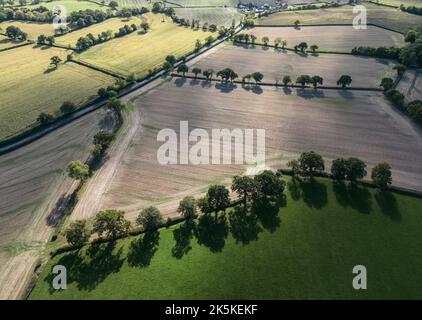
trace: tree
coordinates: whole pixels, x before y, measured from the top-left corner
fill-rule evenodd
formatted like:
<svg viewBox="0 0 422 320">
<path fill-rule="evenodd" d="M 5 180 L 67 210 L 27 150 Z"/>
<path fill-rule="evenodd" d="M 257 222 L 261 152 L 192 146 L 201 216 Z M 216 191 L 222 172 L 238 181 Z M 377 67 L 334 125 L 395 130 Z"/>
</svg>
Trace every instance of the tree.
<svg viewBox="0 0 422 320">
<path fill-rule="evenodd" d="M 282 43 L 282 39 L 278 37 L 278 39 L 277 37 L 274 41 L 274 44 L 275 48 L 278 48 L 281 43 Z"/>
<path fill-rule="evenodd" d="M 338 158 L 333 161 L 331 167 L 331 171 L 332 177 L 336 180 L 345 180 L 348 172 L 348 163 L 346 159 L 342 158 Z"/>
<path fill-rule="evenodd" d="M 273 197 L 281 195 L 283 193 L 285 186 L 285 182 L 278 176 L 272 171 L 268 170 L 264 170 L 263 172 L 259 174 L 254 177 L 255 190 L 254 197 L 257 199 L 262 199 L 268 197 Z"/>
<path fill-rule="evenodd" d="M 406 66 L 405 66 L 401 64 L 396 64 L 393 68 L 394 71 L 395 69 L 399 77 L 400 76 L 406 71 Z"/>
<path fill-rule="evenodd" d="M 412 118 L 416 121 L 420 123 L 422 123 L 422 101 L 420 100 L 415 100 L 411 102 L 410 102 L 407 107 L 407 111 Z"/>
<path fill-rule="evenodd" d="M 310 48 L 313 54 L 315 54 L 317 49 L 320 48 L 318 46 L 314 44 L 315 45 L 311 45 Z"/>
<path fill-rule="evenodd" d="M 218 76 L 216 77 L 221 77 L 221 79 L 227 82 L 230 80 L 232 81 L 239 76 L 235 73 L 233 69 L 229 68 L 225 68 L 225 69 L 218 71 L 216 75 Z"/>
<path fill-rule="evenodd" d="M 351 157 L 352 158 L 348 158 L 348 170 L 345 178 L 351 182 L 355 182 L 362 179 L 366 176 L 367 173 L 365 169 L 366 168 L 366 164 L 361 160 L 357 158 Z"/>
<path fill-rule="evenodd" d="M 113 0 L 109 2 L 109 6 L 114 10 L 118 7 L 118 3 L 115 1 Z"/>
<path fill-rule="evenodd" d="M 160 2 L 154 2 L 153 6 L 152 7 L 152 11 L 153 13 L 157 13 L 161 11 L 161 6 Z"/>
<path fill-rule="evenodd" d="M 306 176 L 312 178 L 317 172 L 321 172 L 325 170 L 324 161 L 322 157 L 318 154 L 313 151 L 309 151 L 311 152 L 305 152 L 300 155 L 299 160 L 298 158 L 301 174 L 301 175 Z"/>
<path fill-rule="evenodd" d="M 291 77 L 288 75 L 287 75 L 283 77 L 282 81 L 285 86 L 286 86 L 290 83 L 292 82 Z"/>
<path fill-rule="evenodd" d="M 296 159 L 294 159 L 287 162 L 287 167 L 291 168 L 292 172 L 292 177 L 295 178 L 300 174 L 300 164 L 298 160 Z"/>
<path fill-rule="evenodd" d="M 297 46 L 303 54 L 305 51 L 308 47 L 307 43 L 306 42 L 302 42 L 297 45 Z"/>
<path fill-rule="evenodd" d="M 234 176 L 232 182 L 232 184 L 231 189 L 238 194 L 239 197 L 243 198 L 244 205 L 246 206 L 247 202 L 247 201 L 251 199 L 254 193 L 256 188 L 254 179 L 249 176 Z"/>
<path fill-rule="evenodd" d="M 76 105 L 72 102 L 69 101 L 65 101 L 60 108 L 61 113 L 63 114 L 67 114 L 73 112 L 77 109 Z"/>
<path fill-rule="evenodd" d="M 141 211 L 136 220 L 137 224 L 143 227 L 144 230 L 153 230 L 158 228 L 163 222 L 163 218 L 161 213 L 156 207 L 152 206 L 145 208 Z"/>
<path fill-rule="evenodd" d="M 264 77 L 262 73 L 258 72 L 255 72 L 251 74 L 251 76 L 254 80 L 257 85 L 259 81 L 260 82 L 261 82 L 263 78 Z"/>
<path fill-rule="evenodd" d="M 80 247 L 87 243 L 89 239 L 91 234 L 87 226 L 87 221 L 85 220 L 77 220 L 72 222 L 66 230 L 65 232 L 65 236 L 68 243 L 73 246 Z"/>
<path fill-rule="evenodd" d="M 192 74 L 193 73 L 195 74 L 195 78 L 197 78 L 197 75 L 201 73 L 202 70 L 200 68 L 196 67 L 195 66 L 192 70 Z"/>
<path fill-rule="evenodd" d="M 307 83 L 308 84 L 312 82 L 312 80 L 310 76 L 308 75 L 302 75 L 297 78 L 296 83 L 302 84 L 301 85 L 303 89 Z"/>
<path fill-rule="evenodd" d="M 171 65 L 174 65 L 176 62 L 177 61 L 174 55 L 168 55 L 167 57 L 166 55 L 165 61 L 169 62 Z"/>
<path fill-rule="evenodd" d="M 371 174 L 371 178 L 374 184 L 379 188 L 383 190 L 387 188 L 392 182 L 392 177 L 391 168 L 389 164 L 385 162 L 376 165 L 372 170 Z"/>
<path fill-rule="evenodd" d="M 186 64 L 182 64 L 177 68 L 177 72 L 180 73 L 184 74 L 182 75 L 184 76 L 187 71 L 188 73 L 188 68 Z"/>
<path fill-rule="evenodd" d="M 214 41 L 214 37 L 212 36 L 208 36 L 205 40 L 205 42 L 207 46 L 212 45 L 210 44 Z"/>
<path fill-rule="evenodd" d="M 100 146 L 104 149 L 108 148 L 111 143 L 115 137 L 115 135 L 113 132 L 102 130 L 95 134 L 93 143 L 95 144 L 93 145 L 102 145 Z"/>
<path fill-rule="evenodd" d="M 48 38 L 44 35 L 42 34 L 38 36 L 37 40 L 37 44 L 45 44 L 46 42 L 46 38 Z"/>
<path fill-rule="evenodd" d="M 121 211 L 112 209 L 110 210 L 100 211 L 96 216 L 94 220 L 93 232 L 97 233 L 100 238 L 104 235 L 109 238 L 115 239 L 115 238 L 129 234 L 131 223 L 130 225 L 130 221 L 126 220 L 124 216 L 124 211 Z"/>
<path fill-rule="evenodd" d="M 219 211 L 225 211 L 228 206 L 230 205 L 229 190 L 223 185 L 211 185 L 208 189 L 207 193 L 205 197 L 206 204 L 209 211 L 207 212 L 215 212 L 217 216 Z"/>
<path fill-rule="evenodd" d="M 390 90 L 393 86 L 394 82 L 393 79 L 389 78 L 383 78 L 380 84 L 381 88 L 382 86 L 385 92 L 386 91 Z"/>
<path fill-rule="evenodd" d="M 106 109 L 119 113 L 120 113 L 124 106 L 116 97 L 113 97 L 109 99 L 105 107 L 106 107 Z"/>
<path fill-rule="evenodd" d="M 311 82 L 316 90 L 317 87 L 319 83 L 321 86 L 323 83 L 323 78 L 317 75 L 315 75 L 311 78 Z"/>
<path fill-rule="evenodd" d="M 243 84 L 244 83 L 246 82 L 250 83 L 250 78 L 251 80 L 252 76 L 251 74 L 249 74 L 245 75 L 242 79 Z"/>
<path fill-rule="evenodd" d="M 150 28 L 150 26 L 148 22 L 144 21 L 143 21 L 140 26 L 141 28 L 141 30 L 142 28 L 145 34 Z"/>
<path fill-rule="evenodd" d="M 68 163 L 67 170 L 68 176 L 74 179 L 83 181 L 87 179 L 89 175 L 89 166 L 86 164 L 84 164 L 78 160 L 74 161 L 72 161 Z"/>
<path fill-rule="evenodd" d="M 40 113 L 37 119 L 38 122 L 42 125 L 46 125 L 54 121 L 54 117 L 53 115 L 42 112 L 43 113 Z"/>
<path fill-rule="evenodd" d="M 294 23 L 295 26 L 298 27 L 300 23 L 299 19 L 298 21 L 297 19 Z"/>
<path fill-rule="evenodd" d="M 262 37 L 262 41 L 265 46 L 267 46 L 269 42 L 269 38 L 267 36 L 263 36 L 265 37 Z"/>
<path fill-rule="evenodd" d="M 52 66 L 53 64 L 55 68 L 57 68 L 59 63 L 63 61 L 62 60 L 59 56 L 54 56 L 50 58 L 50 63 Z"/>
<path fill-rule="evenodd" d="M 197 209 L 197 202 L 194 197 L 190 196 L 186 196 L 180 201 L 179 206 L 177 210 L 178 213 L 182 214 L 183 217 L 190 220 L 191 219 L 195 218 Z"/>
<path fill-rule="evenodd" d="M 287 45 L 287 41 L 285 40 L 283 40 L 281 44 L 282 45 L 282 49 L 284 49 Z"/>
<path fill-rule="evenodd" d="M 200 40 L 198 39 L 197 38 L 195 45 L 195 51 L 197 52 L 202 48 L 202 44 Z"/>
<path fill-rule="evenodd" d="M 208 69 L 203 71 L 203 75 L 205 76 L 207 80 L 210 80 L 212 77 L 214 73 L 213 69 Z"/>
<path fill-rule="evenodd" d="M 350 85 L 352 82 L 352 78 L 348 75 L 342 75 L 337 82 L 337 85 L 341 85 L 343 89 L 348 85 Z"/>
</svg>

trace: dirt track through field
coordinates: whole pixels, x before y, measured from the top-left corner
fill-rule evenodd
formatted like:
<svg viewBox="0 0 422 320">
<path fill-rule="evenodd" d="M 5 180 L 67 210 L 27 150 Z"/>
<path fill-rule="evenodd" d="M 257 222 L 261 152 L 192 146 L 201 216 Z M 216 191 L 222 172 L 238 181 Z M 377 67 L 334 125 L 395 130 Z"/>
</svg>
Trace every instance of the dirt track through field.
<svg viewBox="0 0 422 320">
<path fill-rule="evenodd" d="M 99 110 L 73 122 L 42 138 L 31 144 L 0 157 L 0 299 L 10 299 L 17 298 L 26 284 L 26 281 L 31 274 L 34 266 L 49 239 L 58 220 L 61 210 L 60 206 L 72 192 L 76 185 L 72 180 L 66 177 L 65 168 L 69 161 L 86 159 L 92 146 L 93 135 L 101 129 L 109 128 L 112 122 L 103 110 Z"/>
<path fill-rule="evenodd" d="M 128 117 L 137 117 L 141 113 L 141 127 L 128 131 L 133 137 L 126 148 L 111 149 L 110 159 L 121 159 L 112 175 L 105 173 L 106 187 L 99 199 L 94 193 L 86 192 L 80 203 L 96 203 L 95 207 L 86 206 L 76 211 L 73 219 L 93 216 L 99 209 L 114 208 L 125 210 L 130 218 L 135 218 L 141 208 L 150 205 L 155 205 L 166 215 L 175 215 L 178 202 L 186 194 L 201 195 L 209 183 L 229 183 L 232 175 L 246 172 L 247 167 L 242 165 L 160 165 L 157 160 L 157 150 L 162 144 L 156 141 L 159 129 L 170 128 L 179 131 L 179 121 L 188 119 L 190 129 L 201 128 L 209 131 L 213 128 L 266 128 L 266 149 L 267 165 L 272 168 L 285 167 L 286 162 L 304 151 L 313 150 L 321 153 L 327 161 L 327 170 L 331 160 L 341 156 L 353 156 L 361 158 L 367 162 L 369 171 L 373 165 L 381 161 L 388 161 L 392 166 L 395 185 L 422 190 L 422 170 L 419 165 L 422 160 L 422 146 L 420 130 L 412 126 L 408 119 L 396 112 L 380 93 L 289 89 L 260 88 L 253 85 L 246 87 L 225 85 L 179 78 L 150 91 L 136 100 L 139 109 L 134 109 Z M 132 120 L 131 124 L 139 123 Z"/>
</svg>

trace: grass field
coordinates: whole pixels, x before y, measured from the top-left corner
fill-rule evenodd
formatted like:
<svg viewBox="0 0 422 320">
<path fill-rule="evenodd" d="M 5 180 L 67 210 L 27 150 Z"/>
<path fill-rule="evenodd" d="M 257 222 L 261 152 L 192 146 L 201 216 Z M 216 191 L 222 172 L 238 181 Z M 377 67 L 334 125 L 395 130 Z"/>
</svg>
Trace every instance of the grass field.
<svg viewBox="0 0 422 320">
<path fill-rule="evenodd" d="M 406 7 L 411 6 L 422 7 L 422 1 L 420 0 L 373 0 L 373 2 L 378 2 L 381 4 L 385 4 L 400 7 L 401 3 L 402 4 Z"/>
<path fill-rule="evenodd" d="M 317 10 L 309 10 L 290 12 L 282 12 L 274 14 L 264 18 L 259 19 L 256 23 L 266 25 L 291 25 L 298 19 L 303 25 L 312 24 L 352 24 L 355 16 L 352 6 L 343 6 L 338 8 L 323 9 Z M 410 28 L 422 23 L 422 16 L 420 16 L 403 12 L 397 9 L 374 5 L 369 3 L 365 3 L 365 7 L 367 8 L 367 22 L 398 31 L 404 33 Z"/>
<path fill-rule="evenodd" d="M 242 15 L 237 9 L 233 8 L 175 8 L 176 15 L 181 18 L 189 19 L 191 21 L 192 19 L 199 20 L 201 25 L 204 23 L 215 24 L 218 26 L 223 26 L 230 27 L 234 19 L 236 26 L 240 21 Z"/>
<path fill-rule="evenodd" d="M 23 43 L 23 42 L 18 40 L 14 40 L 2 35 L 0 35 L 0 50 L 12 47 Z"/>
<path fill-rule="evenodd" d="M 193 31 L 192 29 L 179 26 L 171 22 L 168 18 L 161 15 L 148 14 L 144 16 L 150 24 L 151 28 L 146 34 L 133 33 L 122 38 L 114 39 L 103 44 L 97 45 L 77 56 L 77 59 L 127 75 L 133 72 L 138 76 L 144 76 L 148 74 L 148 70 L 161 67 L 165 61 L 165 57 L 170 54 L 174 55 L 178 58 L 193 51 L 195 47 L 195 43 L 198 38 L 201 42 L 212 33 L 204 32 L 201 30 Z M 162 22 L 163 17 L 166 21 Z"/>
<path fill-rule="evenodd" d="M 365 30 L 357 30 L 347 26 L 323 26 L 317 27 L 305 26 L 300 28 L 290 27 L 258 27 L 244 31 L 247 33 L 254 34 L 257 38 L 257 42 L 262 42 L 262 37 L 267 36 L 270 40 L 270 44 L 274 45 L 274 39 L 279 38 L 287 41 L 287 47 L 292 48 L 301 42 L 307 42 L 309 47 L 312 43 L 318 45 L 318 50 L 350 52 L 354 47 L 363 46 L 375 46 L 373 47 L 384 46 L 388 47 L 395 46 L 404 46 L 404 37 L 400 34 L 376 27 L 370 26 Z M 337 37 L 338 33 L 343 36 Z"/>
<path fill-rule="evenodd" d="M 51 10 L 55 7 L 57 6 L 61 6 L 65 8 L 66 12 L 66 14 L 69 14 L 74 11 L 85 10 L 89 9 L 94 10 L 104 10 L 111 9 L 110 7 L 106 6 L 100 4 L 100 0 L 98 4 L 89 1 L 67 0 L 53 0 L 55 1 L 45 2 L 41 2 L 40 4 L 36 5 L 30 5 L 24 6 L 30 9 L 34 9 L 39 7 L 42 6 L 47 8 Z"/>
<path fill-rule="evenodd" d="M 62 36 L 56 37 L 56 43 L 61 45 L 75 47 L 77 41 L 80 37 L 84 37 L 91 32 L 95 37 L 102 32 L 109 30 L 113 30 L 113 37 L 115 32 L 117 32 L 119 28 L 125 25 L 130 25 L 134 23 L 139 27 L 140 23 L 141 23 L 141 19 L 137 17 L 131 17 L 130 19 L 114 18 L 108 19 L 100 23 L 95 24 L 88 27 L 77 30 L 66 34 Z"/>
<path fill-rule="evenodd" d="M 0 52 L 0 95 L 2 99 L 0 110 L 0 140 L 18 133 L 34 124 L 40 112 L 55 113 L 64 101 L 71 101 L 80 105 L 92 99 L 100 88 L 114 83 L 114 79 L 101 73 L 71 63 L 61 64 L 56 71 L 49 68 L 51 56 L 59 55 L 64 62 L 66 58 L 66 51 L 54 48 L 35 48 L 31 46 L 26 46 L 21 48 Z"/>
<path fill-rule="evenodd" d="M 421 199 L 390 193 L 381 194 L 373 189 L 333 184 L 330 180 L 318 179 L 312 183 L 290 183 L 285 206 L 271 203 L 246 213 L 240 208 L 229 210 L 226 218 L 203 217 L 193 224 L 185 223 L 157 232 L 104 244 L 87 247 L 82 250 L 56 256 L 47 265 L 30 297 L 32 299 L 375 299 L 391 298 L 408 299 L 420 299 L 422 295 L 419 284 L 422 280 L 422 237 L 420 231 L 422 226 Z M 53 265 L 63 265 L 67 268 L 68 286 L 66 290 L 54 291 L 51 286 Z M 352 270 L 355 265 L 364 265 L 368 272 L 368 289 L 357 291 L 352 288 Z"/>
<path fill-rule="evenodd" d="M 0 23 L 0 28 L 1 28 L 5 31 L 8 26 L 12 25 L 16 27 L 18 27 L 23 31 L 28 34 L 28 39 L 32 40 L 36 40 L 39 35 L 43 34 L 47 36 L 48 35 L 53 35 L 54 33 L 54 29 L 52 24 L 32 22 L 12 21 L 6 21 Z"/>
<path fill-rule="evenodd" d="M 63 213 L 64 205 L 76 185 L 71 179 L 67 178 L 64 169 L 69 161 L 77 159 L 83 160 L 87 158 L 92 147 L 92 140 L 95 133 L 102 129 L 109 129 L 113 122 L 104 110 L 98 110 L 59 129 L 28 145 L 0 157 L 0 225 L 0 299 L 16 299 L 25 284 L 25 280 L 30 276 L 38 257 L 52 233 L 53 229 L 59 218 Z"/>
<path fill-rule="evenodd" d="M 319 56 L 298 54 L 290 51 L 277 50 L 273 48 L 268 48 L 260 46 L 252 46 L 246 47 L 242 45 L 237 46 L 231 45 L 227 45 L 207 56 L 195 65 L 204 70 L 211 67 L 216 72 L 226 67 L 232 67 L 241 77 L 259 70 L 264 76 L 264 81 L 270 81 L 281 80 L 283 76 L 288 75 L 295 81 L 297 77 L 303 74 L 316 75 L 320 75 L 324 80 L 324 85 L 331 86 L 336 86 L 336 82 L 342 74 L 347 74 L 351 76 L 353 81 L 350 87 L 378 87 L 382 78 L 387 77 L 396 78 L 395 72 L 391 69 L 394 65 L 393 61 L 348 55 L 319 54 Z"/>
</svg>

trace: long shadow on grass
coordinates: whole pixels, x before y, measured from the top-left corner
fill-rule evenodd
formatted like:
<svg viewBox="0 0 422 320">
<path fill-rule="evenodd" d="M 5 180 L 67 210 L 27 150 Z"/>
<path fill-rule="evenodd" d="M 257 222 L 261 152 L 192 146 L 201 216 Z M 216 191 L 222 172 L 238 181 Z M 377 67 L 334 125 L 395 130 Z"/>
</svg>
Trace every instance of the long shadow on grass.
<svg viewBox="0 0 422 320">
<path fill-rule="evenodd" d="M 392 192 L 388 191 L 378 191 L 375 195 L 375 199 L 383 214 L 396 221 L 401 220 L 401 216 L 398 208 L 397 201 L 395 196 Z"/>
<path fill-rule="evenodd" d="M 264 229 L 270 232 L 274 232 L 279 227 L 281 223 L 281 219 L 279 213 L 281 207 L 285 206 L 285 199 L 284 194 L 278 199 L 270 199 L 266 198 L 258 201 L 254 201 L 252 205 L 251 211 L 257 218 L 261 224 Z"/>
<path fill-rule="evenodd" d="M 324 208 L 327 204 L 328 199 L 327 196 L 327 188 L 325 184 L 321 183 L 314 179 L 306 180 L 300 182 L 301 196 L 306 205 L 311 208 L 320 209 Z"/>
<path fill-rule="evenodd" d="M 225 215 L 212 214 L 205 214 L 199 218 L 197 226 L 195 230 L 195 235 L 199 244 L 205 246 L 209 248 L 211 252 L 221 252 L 225 245 L 225 239 L 227 238 L 229 229 L 227 224 L 227 220 Z"/>
<path fill-rule="evenodd" d="M 337 201 L 343 208 L 350 207 L 356 210 L 361 213 L 368 214 L 372 211 L 372 205 L 371 194 L 368 188 L 360 186 L 356 184 L 351 183 L 347 184 L 342 181 L 334 181 L 333 184 L 333 191 L 335 195 Z"/>
<path fill-rule="evenodd" d="M 253 213 L 249 210 L 243 206 L 240 205 L 233 208 L 229 215 L 230 229 L 232 236 L 238 244 L 239 242 L 245 245 L 249 243 L 258 239 L 258 235 L 263 229 L 260 227 L 259 222 L 257 215 Z"/>
<path fill-rule="evenodd" d="M 132 241 L 130 245 L 128 254 L 127 259 L 129 266 L 134 267 L 139 267 L 144 268 L 150 265 L 152 259 L 158 249 L 159 239 L 160 233 L 156 230 L 154 231 L 146 232 L 143 236 Z"/>
<path fill-rule="evenodd" d="M 175 245 L 172 249 L 172 254 L 174 258 L 181 259 L 185 255 L 192 249 L 191 242 L 195 232 L 196 226 L 195 221 L 188 220 L 183 223 L 177 228 L 173 232 L 173 236 L 175 241 Z"/>
<path fill-rule="evenodd" d="M 91 244 L 85 252 L 79 251 L 69 253 L 65 255 L 58 261 L 56 265 L 62 265 L 66 267 L 67 273 L 67 284 L 76 283 L 79 290 L 85 290 L 90 291 L 95 289 L 97 285 L 106 279 L 110 274 L 118 272 L 123 265 L 124 257 L 122 257 L 122 247 L 116 250 L 115 251 L 116 244 L 115 240 L 110 242 Z M 52 287 L 53 280 L 56 275 L 51 272 L 44 280 L 50 284 L 49 292 L 52 293 L 56 290 Z"/>
</svg>

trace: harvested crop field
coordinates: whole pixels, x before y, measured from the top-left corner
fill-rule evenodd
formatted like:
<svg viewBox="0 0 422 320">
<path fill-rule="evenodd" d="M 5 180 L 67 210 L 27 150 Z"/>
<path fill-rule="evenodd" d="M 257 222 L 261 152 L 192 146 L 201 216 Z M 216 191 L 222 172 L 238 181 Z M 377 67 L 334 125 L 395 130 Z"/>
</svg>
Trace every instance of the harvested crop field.
<svg viewBox="0 0 422 320">
<path fill-rule="evenodd" d="M 12 21 L 6 21 L 0 23 L 0 29 L 1 27 L 4 31 L 9 26 L 14 26 L 19 28 L 24 32 L 28 34 L 28 39 L 32 40 L 36 40 L 39 35 L 43 34 L 47 36 L 52 34 L 53 36 L 54 32 L 53 24 L 43 23 L 32 22 Z"/>
<path fill-rule="evenodd" d="M 0 157 L 0 299 L 16 298 L 31 273 L 37 258 L 51 235 L 58 217 L 61 213 L 59 203 L 63 203 L 76 185 L 71 179 L 67 178 L 64 170 L 68 162 L 76 159 L 83 160 L 87 158 L 92 145 L 93 135 L 100 130 L 110 128 L 113 122 L 111 118 L 103 111 L 96 111 L 26 146 Z"/>
<path fill-rule="evenodd" d="M 97 23 L 85 28 L 79 29 L 61 36 L 56 37 L 56 43 L 60 45 L 75 47 L 78 39 L 86 36 L 90 33 L 96 36 L 102 32 L 105 32 L 111 29 L 113 37 L 116 31 L 118 31 L 121 26 L 135 24 L 139 27 L 141 19 L 137 17 L 132 17 L 128 19 L 126 18 L 114 18 L 108 19 L 100 23 Z"/>
<path fill-rule="evenodd" d="M 96 96 L 98 89 L 114 83 L 115 79 L 111 77 L 73 63 L 60 64 L 56 70 L 50 68 L 50 57 L 57 55 L 64 61 L 66 60 L 66 50 L 45 47 L 37 48 L 30 45 L 21 48 L 0 52 L 0 95 L 2 99 L 0 110 L 0 140 L 16 134 L 34 125 L 38 116 L 42 112 L 56 113 L 64 101 L 71 101 L 78 105 L 88 102 Z"/>
<path fill-rule="evenodd" d="M 199 7 L 191 8 L 180 8 L 176 7 L 175 10 L 176 15 L 180 18 L 189 19 L 190 21 L 195 20 L 199 20 L 201 25 L 205 23 L 211 24 L 215 24 L 218 26 L 223 26 L 228 27 L 232 26 L 233 20 L 237 26 L 239 23 L 243 15 L 235 8 L 197 8 Z"/>
<path fill-rule="evenodd" d="M 409 102 L 415 100 L 422 100 L 422 70 L 407 70 L 402 77 L 397 87 L 398 90 L 404 94 Z"/>
<path fill-rule="evenodd" d="M 301 42 L 306 42 L 309 46 L 313 44 L 317 45 L 321 51 L 333 51 L 350 52 L 354 47 L 365 46 L 379 47 L 384 46 L 388 47 L 404 45 L 404 38 L 401 34 L 386 30 L 378 27 L 370 26 L 365 30 L 361 29 L 357 30 L 350 26 L 322 26 L 318 27 L 304 26 L 299 28 L 291 27 L 258 27 L 251 29 L 246 32 L 257 36 L 257 42 L 262 43 L 261 38 L 265 36 L 270 38 L 270 44 L 273 44 L 274 39 L 279 38 L 287 41 L 287 47 L 292 48 Z"/>
<path fill-rule="evenodd" d="M 330 54 L 320 54 L 316 56 L 309 54 L 306 55 L 283 50 L 260 46 L 232 45 L 221 46 L 211 54 L 200 60 L 195 66 L 199 67 L 203 70 L 210 68 L 217 72 L 222 69 L 228 67 L 232 68 L 241 77 L 257 71 L 261 72 L 264 76 L 263 82 L 268 81 L 273 82 L 276 80 L 282 81 L 283 76 L 288 75 L 295 81 L 297 77 L 303 74 L 314 75 L 320 75 L 324 80 L 324 85 L 329 86 L 336 86 L 337 81 L 343 74 L 351 76 L 352 82 L 351 87 L 378 87 L 380 82 L 383 77 L 388 77 L 395 78 L 395 71 L 391 69 L 394 65 L 393 61 L 348 55 Z"/>
<path fill-rule="evenodd" d="M 152 204 L 157 206 L 166 215 L 175 215 L 178 202 L 184 195 L 200 195 L 209 183 L 228 182 L 233 174 L 254 169 L 239 165 L 160 165 L 157 160 L 157 151 L 161 143 L 157 141 L 157 133 L 164 128 L 170 128 L 179 133 L 179 121 L 188 120 L 190 129 L 203 128 L 209 132 L 213 128 L 226 129 L 241 128 L 266 129 L 266 151 L 267 165 L 276 169 L 305 150 L 314 150 L 322 154 L 328 162 L 340 156 L 353 156 L 361 158 L 371 166 L 381 161 L 387 161 L 392 165 L 394 184 L 422 191 L 422 153 L 421 132 L 412 127 L 408 119 L 393 109 L 381 93 L 332 90 L 307 90 L 250 86 L 246 87 L 178 78 L 141 96 L 134 102 L 141 107 L 133 109 L 127 118 L 140 121 L 130 120 L 133 125 L 128 141 L 122 136 L 116 145 L 127 145 L 116 152 L 111 151 L 112 165 L 104 164 L 103 172 L 93 178 L 72 215 L 72 219 L 88 218 L 104 208 L 116 208 L 125 210 L 130 218 L 134 218 L 142 207 Z M 105 187 L 99 193 L 97 180 Z"/>
<path fill-rule="evenodd" d="M 261 25 L 293 25 L 296 20 L 299 20 L 301 24 L 305 25 L 318 24 L 352 24 L 355 16 L 352 6 L 343 6 L 338 8 L 334 8 L 313 10 L 306 10 L 290 12 L 282 12 L 270 15 L 257 21 L 256 24 Z M 394 8 L 374 5 L 369 3 L 365 3 L 365 7 L 367 8 L 367 23 L 375 24 L 387 28 L 404 33 L 410 28 L 422 23 L 422 16 L 406 13 Z"/>
<path fill-rule="evenodd" d="M 167 55 L 173 55 L 177 58 L 192 52 L 194 49 L 197 38 L 204 43 L 205 38 L 214 34 L 200 30 L 194 30 L 171 23 L 171 19 L 160 14 L 145 14 L 144 16 L 149 23 L 151 28 L 146 34 L 141 34 L 135 33 L 97 45 L 82 53 L 76 58 L 82 61 L 126 75 L 128 75 L 133 72 L 139 77 L 147 75 L 149 70 L 156 68 L 160 68 L 163 64 Z M 165 18 L 165 22 L 161 21 Z"/>
</svg>

